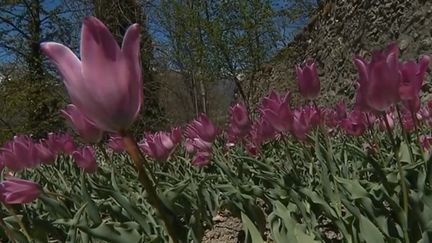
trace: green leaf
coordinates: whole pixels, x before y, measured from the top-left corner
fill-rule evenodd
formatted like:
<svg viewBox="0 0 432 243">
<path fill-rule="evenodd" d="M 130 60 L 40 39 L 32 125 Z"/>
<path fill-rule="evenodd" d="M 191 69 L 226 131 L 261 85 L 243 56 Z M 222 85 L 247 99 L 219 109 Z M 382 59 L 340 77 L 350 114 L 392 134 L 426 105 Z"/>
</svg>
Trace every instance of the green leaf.
<svg viewBox="0 0 432 243">
<path fill-rule="evenodd" d="M 241 211 L 241 216 L 245 231 L 249 233 L 251 237 L 252 243 L 265 243 L 261 236 L 261 235 L 259 231 L 247 215 L 242 212 Z"/>
<path fill-rule="evenodd" d="M 384 236 L 374 224 L 367 218 L 362 215 L 361 215 L 359 219 L 360 237 L 368 243 L 384 243 Z"/>
</svg>

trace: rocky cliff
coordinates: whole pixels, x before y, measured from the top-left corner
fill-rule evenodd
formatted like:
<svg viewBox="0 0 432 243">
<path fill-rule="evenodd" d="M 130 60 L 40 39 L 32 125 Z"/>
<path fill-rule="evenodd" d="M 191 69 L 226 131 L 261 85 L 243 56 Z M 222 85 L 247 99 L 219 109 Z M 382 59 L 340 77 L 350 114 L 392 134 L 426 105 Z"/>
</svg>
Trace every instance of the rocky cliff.
<svg viewBox="0 0 432 243">
<path fill-rule="evenodd" d="M 268 89 L 273 88 L 280 90 L 289 89 L 296 93 L 297 89 L 294 74 L 294 65 L 308 58 L 316 58 L 322 82 L 322 90 L 323 98 L 328 102 L 334 102 L 336 98 L 344 97 L 348 99 L 353 97 L 355 88 L 356 72 L 352 60 L 353 54 L 367 55 L 371 50 L 385 48 L 389 42 L 397 42 L 401 50 L 401 59 L 416 59 L 423 54 L 432 54 L 432 0 L 328 0 L 319 7 L 307 26 L 296 37 L 292 43 L 277 56 L 272 64 L 269 72 L 267 67 L 260 77 L 258 81 L 263 83 L 261 93 L 256 95 L 256 99 L 266 93 Z M 423 91 L 430 89 L 431 74 L 430 73 Z"/>
</svg>

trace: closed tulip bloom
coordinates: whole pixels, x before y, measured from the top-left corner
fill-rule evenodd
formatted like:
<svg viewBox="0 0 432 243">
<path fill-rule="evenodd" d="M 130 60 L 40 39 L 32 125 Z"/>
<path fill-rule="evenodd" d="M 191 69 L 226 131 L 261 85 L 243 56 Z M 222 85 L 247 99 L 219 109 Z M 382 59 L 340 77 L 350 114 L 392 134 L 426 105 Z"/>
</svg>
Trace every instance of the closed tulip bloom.
<svg viewBox="0 0 432 243">
<path fill-rule="evenodd" d="M 73 152 L 72 156 L 74 159 L 78 167 L 84 170 L 85 172 L 90 173 L 94 173 L 97 169 L 97 164 L 95 155 L 96 155 L 94 148 L 90 146 L 86 146 L 77 150 L 77 151 Z"/>
<path fill-rule="evenodd" d="M 91 121 L 87 119 L 83 113 L 74 105 L 70 104 L 65 109 L 61 111 L 62 115 L 70 122 L 72 126 L 75 130 L 80 136 L 84 142 L 91 143 L 96 143 L 100 141 L 104 132 L 95 126 Z"/>
<path fill-rule="evenodd" d="M 298 65 L 295 67 L 299 90 L 302 96 L 303 96 L 308 99 L 312 99 L 317 97 L 319 95 L 320 89 L 320 82 L 317 71 L 316 64 L 313 60 L 309 60 L 303 65 Z"/>
<path fill-rule="evenodd" d="M 371 62 L 369 63 L 361 57 L 355 57 L 354 62 L 358 70 L 359 75 L 356 102 L 359 108 L 369 107 L 373 110 L 378 111 L 385 111 L 399 100 L 399 87 L 401 79 L 399 71 L 399 62 L 398 58 L 399 50 L 396 44 L 391 44 L 386 51 L 377 51 L 373 52 Z"/>
<path fill-rule="evenodd" d="M 166 161 L 171 154 L 174 150 L 181 139 L 181 128 L 174 128 L 170 133 L 166 132 L 158 132 L 154 134 L 147 134 L 145 137 L 143 142 L 139 144 L 143 151 L 148 155 L 154 159 L 160 161 Z"/>
<path fill-rule="evenodd" d="M 399 91 L 400 97 L 403 102 L 404 106 L 412 112 L 417 112 L 420 108 L 420 93 L 428 66 L 430 62 L 429 56 L 423 56 L 420 60 L 418 64 L 414 61 L 409 61 L 404 63 L 400 65 L 400 70 L 402 79 L 400 84 Z"/>
<path fill-rule="evenodd" d="M 84 21 L 81 33 L 81 60 L 67 47 L 59 43 L 47 42 L 41 44 L 41 48 L 44 54 L 48 56 L 55 65 L 63 78 L 72 103 L 99 129 L 112 132 L 124 131 L 132 124 L 138 115 L 142 102 L 142 84 L 140 62 L 139 27 L 136 23 L 127 29 L 121 49 L 115 39 L 106 26 L 96 18 L 88 17 Z"/>
<path fill-rule="evenodd" d="M 238 140 L 242 138 L 248 134 L 251 128 L 251 123 L 247 109 L 244 103 L 242 102 L 237 104 L 230 108 L 230 122 L 228 130 L 228 140 L 233 143 Z"/>
<path fill-rule="evenodd" d="M 22 204 L 29 203 L 37 199 L 41 192 L 41 188 L 38 184 L 31 181 L 21 179 L 14 177 L 7 177 L 6 180 L 0 183 L 0 201 L 6 204 Z"/>
</svg>

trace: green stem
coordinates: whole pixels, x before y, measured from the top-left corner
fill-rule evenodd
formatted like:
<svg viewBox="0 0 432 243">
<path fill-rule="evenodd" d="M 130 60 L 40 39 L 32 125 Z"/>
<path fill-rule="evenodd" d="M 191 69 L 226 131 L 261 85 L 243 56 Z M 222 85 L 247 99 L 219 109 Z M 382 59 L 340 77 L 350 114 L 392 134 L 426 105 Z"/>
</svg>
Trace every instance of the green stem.
<svg viewBox="0 0 432 243">
<path fill-rule="evenodd" d="M 402 131 L 403 137 L 407 145 L 410 158 L 411 162 L 411 163 L 415 163 L 413 153 L 411 146 L 411 140 L 408 133 L 404 127 L 403 124 L 403 122 L 399 107 L 397 105 L 396 109 L 399 121 L 400 122 Z"/>
<path fill-rule="evenodd" d="M 387 130 L 389 136 L 392 143 L 395 158 L 397 162 L 398 170 L 401 178 L 400 181 L 401 188 L 403 196 L 403 202 L 404 216 L 405 216 L 402 220 L 402 225 L 405 242 L 408 243 L 410 242 L 409 238 L 408 229 L 408 197 L 407 186 L 405 180 L 405 178 L 402 166 L 399 156 L 399 149 L 398 149 L 394 139 L 393 134 L 386 116 L 386 114 L 383 115 L 383 116 Z M 403 130 L 403 126 L 399 111 L 398 109 L 398 115 L 401 123 L 400 123 Z"/>
<path fill-rule="evenodd" d="M 180 222 L 177 218 L 175 214 L 170 210 L 160 198 L 157 194 L 155 186 L 144 168 L 145 164 L 146 164 L 144 159 L 137 144 L 133 138 L 127 134 L 123 133 L 122 135 L 124 144 L 127 151 L 131 157 L 134 163 L 136 170 L 138 174 L 138 178 L 140 182 L 149 195 L 147 199 L 150 205 L 152 205 L 156 210 L 159 216 L 163 222 L 170 238 L 173 243 L 179 243 L 184 241 L 186 237 L 186 228 Z"/>
</svg>

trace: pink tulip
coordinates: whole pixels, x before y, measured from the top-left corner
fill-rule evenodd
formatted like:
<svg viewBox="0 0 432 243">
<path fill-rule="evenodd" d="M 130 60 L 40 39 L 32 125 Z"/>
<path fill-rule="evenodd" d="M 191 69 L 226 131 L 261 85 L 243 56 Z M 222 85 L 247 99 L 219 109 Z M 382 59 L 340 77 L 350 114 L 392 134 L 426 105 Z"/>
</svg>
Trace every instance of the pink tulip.
<svg viewBox="0 0 432 243">
<path fill-rule="evenodd" d="M 186 127 L 185 132 L 186 142 L 185 140 L 185 145 L 187 152 L 192 153 L 196 153 L 195 159 L 191 162 L 195 165 L 199 166 L 203 166 L 209 164 L 210 162 L 212 148 L 212 144 L 216 138 L 219 133 L 219 129 L 215 126 L 205 114 L 201 114 L 198 118 L 193 121 Z"/>
<path fill-rule="evenodd" d="M 393 112 L 391 111 L 386 113 L 385 118 L 386 120 L 384 120 L 384 116 L 377 120 L 378 122 L 379 129 L 383 131 L 387 131 L 387 130 L 386 119 L 387 121 L 388 125 L 390 129 L 393 129 L 395 125 L 394 116 Z"/>
<path fill-rule="evenodd" d="M 240 139 L 241 139 L 246 136 L 249 132 L 251 128 L 251 123 L 247 109 L 244 103 L 242 102 L 237 104 L 230 108 L 230 122 L 228 130 L 228 140 L 231 144 Z"/>
<path fill-rule="evenodd" d="M 211 154 L 208 152 L 198 152 L 195 157 L 193 161 L 192 160 L 192 164 L 196 166 L 201 167 L 209 165 L 211 157 Z"/>
<path fill-rule="evenodd" d="M 74 141 L 71 135 L 66 133 L 62 134 L 58 133 L 49 133 L 46 142 L 47 145 L 51 150 L 52 151 L 56 153 L 60 153 L 60 152 L 71 155 L 76 149 L 76 146 Z"/>
<path fill-rule="evenodd" d="M 123 140 L 123 138 L 117 135 L 113 135 L 109 138 L 108 142 L 108 146 L 113 152 L 117 153 L 121 153 L 125 151 L 125 146 Z"/>
<path fill-rule="evenodd" d="M 299 90 L 302 96 L 303 96 L 308 99 L 312 99 L 317 97 L 319 95 L 320 89 L 320 82 L 317 71 L 316 64 L 313 60 L 309 60 L 303 65 L 298 65 L 295 67 Z"/>
<path fill-rule="evenodd" d="M 22 204 L 29 203 L 35 200 L 39 196 L 41 192 L 41 188 L 38 184 L 31 181 L 21 179 L 14 177 L 7 177 L 4 181 L 0 183 L 0 201 L 6 204 Z"/>
<path fill-rule="evenodd" d="M 71 104 L 66 107 L 66 109 L 61 111 L 62 115 L 67 119 L 68 119 L 72 126 L 80 136 L 86 143 L 96 143 L 100 141 L 102 137 L 103 132 L 99 129 L 89 120 L 85 116 L 75 105 Z"/>
<path fill-rule="evenodd" d="M 39 143 L 35 144 L 35 147 L 37 151 L 39 159 L 40 159 L 41 163 L 46 164 L 52 164 L 55 162 L 57 155 L 57 153 L 51 149 L 48 145 L 45 140 L 41 140 Z"/>
<path fill-rule="evenodd" d="M 96 154 L 94 148 L 90 146 L 86 146 L 81 148 L 74 152 L 73 152 L 72 156 L 74 159 L 78 167 L 82 169 L 87 173 L 94 173 L 97 169 Z"/>
<path fill-rule="evenodd" d="M 398 58 L 399 50 L 396 44 L 390 44 L 386 52 L 378 51 L 373 52 L 372 59 L 370 63 L 369 63 L 360 57 L 355 57 L 354 62 L 358 70 L 359 75 L 356 102 L 356 107 L 362 111 L 366 111 L 370 109 L 378 111 L 385 111 L 399 100 L 399 87 L 401 79 L 399 71 L 399 63 Z"/>
<path fill-rule="evenodd" d="M 308 107 L 301 108 L 294 111 L 293 125 L 292 126 L 291 131 L 294 136 L 298 139 L 301 140 L 305 140 L 308 132 L 319 125 L 321 120 L 320 116 L 320 112 L 314 107 L 312 107 L 308 106 Z"/>
<path fill-rule="evenodd" d="M 267 121 L 277 131 L 282 133 L 287 131 L 291 128 L 293 116 L 290 106 L 291 94 L 288 92 L 282 99 L 277 93 L 273 91 L 269 96 L 264 98 L 260 109 L 263 119 Z"/>
<path fill-rule="evenodd" d="M 39 152 L 35 146 L 34 142 L 30 137 L 22 135 L 18 135 L 20 136 L 15 136 L 13 140 L 6 143 L 1 150 L 1 156 L 5 166 L 14 171 L 19 171 L 28 168 L 33 168 L 39 165 L 41 161 L 39 156 Z"/>
<path fill-rule="evenodd" d="M 367 128 L 366 121 L 364 113 L 361 112 L 357 110 L 354 110 L 354 111 L 350 113 L 348 117 L 343 120 L 342 119 L 341 126 L 346 133 L 352 136 L 359 136 L 363 135 Z"/>
<path fill-rule="evenodd" d="M 144 140 L 139 144 L 142 150 L 148 155 L 154 159 L 160 161 L 166 161 L 181 140 L 182 136 L 180 128 L 173 128 L 170 133 L 166 132 L 158 132 L 154 134 L 146 134 Z"/>
<path fill-rule="evenodd" d="M 425 151 L 429 151 L 431 149 L 432 145 L 432 137 L 428 135 L 421 135 L 419 139 L 420 139 L 420 142 L 422 147 Z"/>
<path fill-rule="evenodd" d="M 89 17 L 84 20 L 81 35 L 81 60 L 67 47 L 59 43 L 47 42 L 41 44 L 41 49 L 53 62 L 62 76 L 71 100 L 86 117 L 93 122 L 95 126 L 102 130 L 113 132 L 123 131 L 129 127 L 137 117 L 142 103 L 142 84 L 140 63 L 139 28 L 137 24 L 130 26 L 126 32 L 121 49 L 115 39 L 105 25 L 95 17 Z"/>
<path fill-rule="evenodd" d="M 430 60 L 429 56 L 423 56 L 420 60 L 419 65 L 414 61 L 409 61 L 404 63 L 400 65 L 400 70 L 402 79 L 400 84 L 399 91 L 400 97 L 406 107 L 412 112 L 417 112 L 420 108 L 420 99 L 419 94 L 421 90 L 425 76 Z"/>
<path fill-rule="evenodd" d="M 206 142 L 212 143 L 215 139 L 218 134 L 219 134 L 219 130 L 210 120 L 205 114 L 201 114 L 198 118 L 193 121 L 186 127 L 185 132 L 186 138 L 187 138 L 191 139 L 198 138 Z"/>
</svg>

